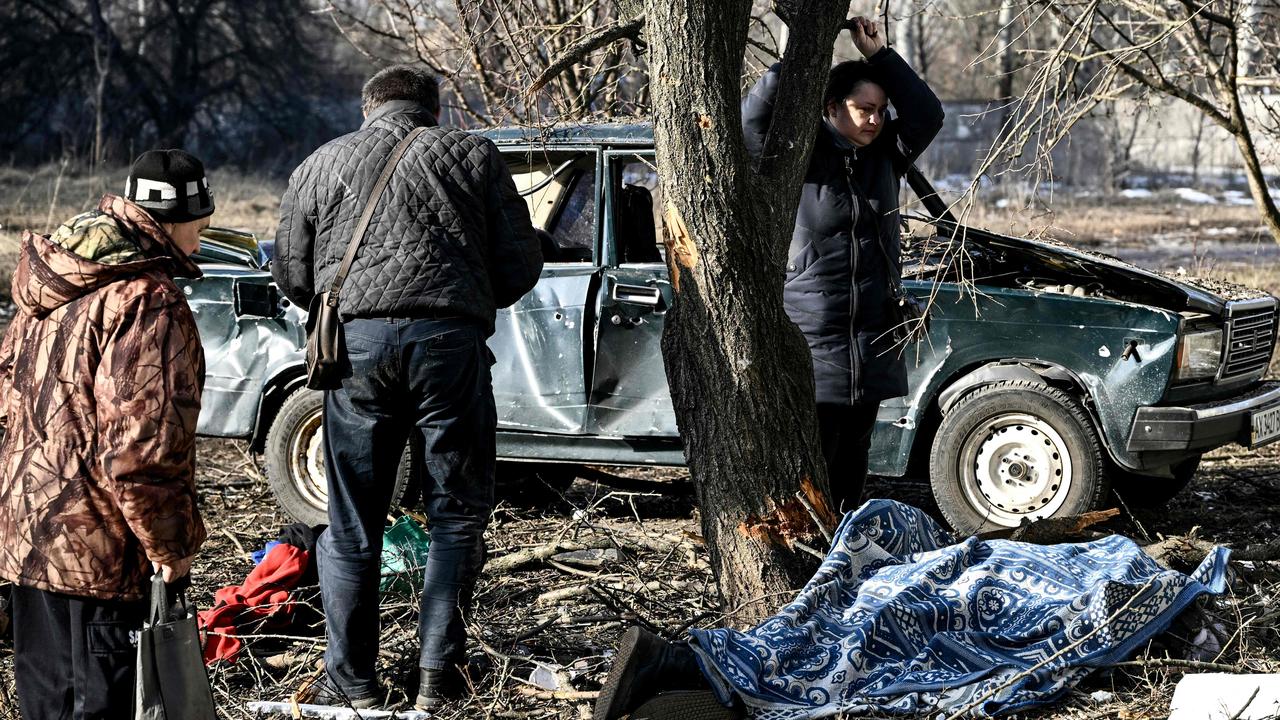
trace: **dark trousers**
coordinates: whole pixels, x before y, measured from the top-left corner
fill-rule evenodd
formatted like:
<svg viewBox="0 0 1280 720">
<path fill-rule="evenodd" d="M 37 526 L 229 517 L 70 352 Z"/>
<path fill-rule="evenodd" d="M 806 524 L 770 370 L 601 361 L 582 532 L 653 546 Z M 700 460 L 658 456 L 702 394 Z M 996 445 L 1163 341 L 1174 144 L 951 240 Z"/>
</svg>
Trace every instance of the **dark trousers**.
<svg viewBox="0 0 1280 720">
<path fill-rule="evenodd" d="M 879 404 L 840 405 L 836 404 L 818 403 L 817 410 L 821 442 L 833 503 L 838 512 L 847 512 L 858 508 L 861 504 L 868 468 L 868 459 L 871 437 L 878 411 Z"/>
<path fill-rule="evenodd" d="M 12 590 L 15 678 L 20 709 L 23 720 L 115 720 L 132 716 L 137 638 L 148 608 L 146 601 L 114 602 L 61 594 L 15 585 Z"/>
<path fill-rule="evenodd" d="M 351 698 L 365 698 L 377 693 L 375 666 L 379 644 L 379 571 L 384 529 L 402 449 L 410 438 L 423 445 L 425 462 L 422 495 L 429 523 L 430 543 L 420 607 L 420 667 L 437 670 L 465 662 L 465 633 L 462 614 L 469 607 L 472 591 L 484 561 L 483 535 L 493 504 L 496 417 L 485 332 L 479 325 L 459 320 L 353 319 L 343 325 L 352 374 L 339 389 L 325 392 L 324 420 L 329 526 L 318 540 L 318 568 L 329 639 L 324 661 L 332 684 Z"/>
</svg>

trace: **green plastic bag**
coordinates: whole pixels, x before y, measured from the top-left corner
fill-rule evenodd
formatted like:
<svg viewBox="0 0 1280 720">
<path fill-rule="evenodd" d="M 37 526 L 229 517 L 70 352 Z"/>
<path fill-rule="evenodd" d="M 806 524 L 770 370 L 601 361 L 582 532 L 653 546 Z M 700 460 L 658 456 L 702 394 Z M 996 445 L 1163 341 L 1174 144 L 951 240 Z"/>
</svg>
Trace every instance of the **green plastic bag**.
<svg viewBox="0 0 1280 720">
<path fill-rule="evenodd" d="M 381 556 L 380 584 L 379 588 L 382 593 L 416 594 L 423 586 L 423 570 L 426 562 L 429 545 L 429 537 L 425 529 L 408 515 L 399 517 L 384 533 L 384 544 Z"/>
</svg>

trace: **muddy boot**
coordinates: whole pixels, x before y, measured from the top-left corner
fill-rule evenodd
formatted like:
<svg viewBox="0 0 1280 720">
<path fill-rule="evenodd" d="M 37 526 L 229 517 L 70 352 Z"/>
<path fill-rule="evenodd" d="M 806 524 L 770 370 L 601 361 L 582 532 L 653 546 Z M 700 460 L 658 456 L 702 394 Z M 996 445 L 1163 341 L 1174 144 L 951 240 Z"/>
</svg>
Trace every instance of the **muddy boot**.
<svg viewBox="0 0 1280 720">
<path fill-rule="evenodd" d="M 437 708 L 446 702 L 456 700 L 464 697 L 469 687 L 461 671 L 456 666 L 443 669 L 432 669 L 420 668 L 419 687 L 414 704 L 417 710 L 428 710 Z"/>
<path fill-rule="evenodd" d="M 642 703 L 663 692 L 679 690 L 710 690 L 691 648 L 685 643 L 670 643 L 640 627 L 632 627 L 623 635 L 613 667 L 602 687 L 594 709 L 593 720 L 615 720 L 631 712 Z"/>
<path fill-rule="evenodd" d="M 746 716 L 739 710 L 730 708 L 721 704 L 711 690 L 683 690 L 663 693 L 646 701 L 630 714 L 630 720 L 739 720 Z"/>
</svg>

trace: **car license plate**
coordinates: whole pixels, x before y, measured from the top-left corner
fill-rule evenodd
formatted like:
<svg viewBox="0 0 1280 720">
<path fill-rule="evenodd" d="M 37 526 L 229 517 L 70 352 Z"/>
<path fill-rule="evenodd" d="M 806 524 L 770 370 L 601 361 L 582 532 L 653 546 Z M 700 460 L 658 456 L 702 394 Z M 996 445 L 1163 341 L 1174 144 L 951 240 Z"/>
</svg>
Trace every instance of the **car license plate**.
<svg viewBox="0 0 1280 720">
<path fill-rule="evenodd" d="M 1251 434 L 1250 447 L 1255 448 L 1280 439 L 1280 405 L 1251 413 Z"/>
</svg>

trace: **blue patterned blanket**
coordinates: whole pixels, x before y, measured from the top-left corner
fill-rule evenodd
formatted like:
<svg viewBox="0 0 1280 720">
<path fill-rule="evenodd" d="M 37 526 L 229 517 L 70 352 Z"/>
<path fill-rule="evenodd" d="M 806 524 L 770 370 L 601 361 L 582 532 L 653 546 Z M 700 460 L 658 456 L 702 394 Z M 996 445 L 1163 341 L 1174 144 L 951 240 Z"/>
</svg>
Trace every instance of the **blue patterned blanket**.
<svg viewBox="0 0 1280 720">
<path fill-rule="evenodd" d="M 1089 543 L 1048 546 L 971 538 L 958 543 L 925 513 L 894 501 L 872 500 L 842 520 L 827 559 L 796 599 L 755 629 L 745 632 L 723 629 L 691 631 L 700 663 L 723 702 L 735 694 L 744 700 L 752 717 L 773 720 L 825 717 L 842 712 L 874 711 L 933 715 L 967 710 L 968 715 L 983 717 L 1055 701 L 1092 669 L 1122 661 L 1167 625 L 1200 594 L 1223 592 L 1229 551 L 1217 547 L 1190 576 L 1160 567 L 1130 540 L 1116 535 Z"/>
</svg>

